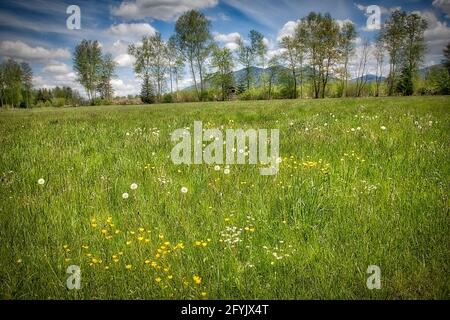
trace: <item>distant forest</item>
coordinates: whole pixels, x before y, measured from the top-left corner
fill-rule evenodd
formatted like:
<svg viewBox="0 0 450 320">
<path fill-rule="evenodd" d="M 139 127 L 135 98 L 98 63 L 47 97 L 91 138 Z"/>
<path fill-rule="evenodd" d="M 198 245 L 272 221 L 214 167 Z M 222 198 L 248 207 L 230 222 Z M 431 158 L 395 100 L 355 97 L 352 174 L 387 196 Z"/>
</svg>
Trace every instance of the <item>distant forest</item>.
<svg viewBox="0 0 450 320">
<path fill-rule="evenodd" d="M 211 22 L 200 11 L 190 10 L 181 15 L 176 22 L 174 34 L 166 41 L 157 33 L 143 37 L 140 43 L 130 45 L 127 52 L 135 58 L 133 70 L 141 81 L 140 95 L 115 98 L 111 81 L 115 76 L 116 63 L 109 54 L 104 54 L 97 40 L 83 40 L 76 47 L 73 54 L 73 68 L 77 75 L 77 80 L 84 89 L 85 95 L 70 87 L 42 88 L 32 88 L 33 71 L 28 63 L 9 59 L 0 64 L 0 107 L 21 107 L 66 106 L 207 101 L 274 99 L 300 99 L 309 98 L 414 95 L 445 95 L 450 93 L 450 43 L 443 49 L 444 59 L 441 64 L 423 68 L 424 58 L 427 46 L 423 36 L 428 24 L 419 14 L 398 10 L 391 13 L 373 43 L 363 38 L 361 50 L 357 57 L 356 70 L 351 78 L 348 62 L 355 57 L 357 32 L 352 22 L 340 23 L 329 14 L 311 13 L 298 21 L 293 35 L 283 37 L 279 42 L 279 53 L 269 57 L 264 35 L 256 30 L 250 30 L 247 39 L 238 39 L 238 49 L 233 51 L 214 42 L 211 32 Z M 179 83 L 185 76 L 185 70 L 189 70 L 192 86 L 180 90 Z M 376 62 L 376 73 L 369 73 L 368 61 Z"/>
</svg>

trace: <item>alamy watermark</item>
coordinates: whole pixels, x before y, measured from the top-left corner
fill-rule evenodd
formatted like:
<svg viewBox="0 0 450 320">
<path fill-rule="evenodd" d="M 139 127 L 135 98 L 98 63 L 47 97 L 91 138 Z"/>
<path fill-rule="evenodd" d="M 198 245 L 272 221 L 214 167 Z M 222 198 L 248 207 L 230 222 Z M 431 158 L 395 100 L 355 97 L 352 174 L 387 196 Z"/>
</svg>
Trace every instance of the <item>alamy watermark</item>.
<svg viewBox="0 0 450 320">
<path fill-rule="evenodd" d="M 67 7 L 66 12 L 66 13 L 71 15 L 67 18 L 66 23 L 67 29 L 72 30 L 77 30 L 81 29 L 81 11 L 79 6 L 77 5 L 71 5 Z"/>
<path fill-rule="evenodd" d="M 381 29 L 381 10 L 379 6 L 377 5 L 369 5 L 366 9 L 366 14 L 368 17 L 366 23 L 366 28 L 369 30 L 377 30 Z"/>
<path fill-rule="evenodd" d="M 172 142 L 178 142 L 173 148 L 171 152 L 171 158 L 174 164 L 200 164 L 204 163 L 209 164 L 247 164 L 246 159 L 248 159 L 248 164 L 267 166 L 260 169 L 260 175 L 274 175 L 278 173 L 279 167 L 281 160 L 279 156 L 279 129 L 246 129 L 226 129 L 224 135 L 221 130 L 216 128 L 210 129 L 203 129 L 202 121 L 194 121 L 194 130 L 193 134 L 186 128 L 177 129 L 171 133 L 171 138 Z"/>
<path fill-rule="evenodd" d="M 79 266 L 75 265 L 69 265 L 65 273 L 70 274 L 66 281 L 66 285 L 69 290 L 76 289 L 80 289 L 81 287 L 81 270 Z"/>
<path fill-rule="evenodd" d="M 371 274 L 367 279 L 366 284 L 367 288 L 371 290 L 374 289 L 381 289 L 381 270 L 379 266 L 375 265 L 369 265 L 366 272 L 367 274 Z"/>
</svg>

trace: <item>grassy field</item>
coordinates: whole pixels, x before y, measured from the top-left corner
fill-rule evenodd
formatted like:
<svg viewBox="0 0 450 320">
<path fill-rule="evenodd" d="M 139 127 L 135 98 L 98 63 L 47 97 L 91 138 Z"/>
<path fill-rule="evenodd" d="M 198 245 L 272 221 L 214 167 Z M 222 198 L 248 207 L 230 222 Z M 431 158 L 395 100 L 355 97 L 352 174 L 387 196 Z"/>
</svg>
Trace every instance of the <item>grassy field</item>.
<svg viewBox="0 0 450 320">
<path fill-rule="evenodd" d="M 286 299 L 409 299 L 450 298 L 450 225 L 448 192 L 450 183 L 450 97 L 412 97 L 406 98 L 300 100 L 97 107 L 0 111 L 0 294 L 3 299 Z M 174 165 L 169 157 L 173 144 L 169 136 L 175 128 L 192 127 L 194 120 L 202 120 L 204 127 L 280 129 L 280 154 L 282 158 L 278 175 L 262 177 L 255 165 L 231 165 L 227 174 L 211 165 Z M 381 290 L 369 290 L 366 286 L 368 265 L 381 267 Z M 67 290 L 68 265 L 78 265 L 81 269 L 81 290 Z M 129 189 L 134 182 L 138 189 Z"/>
</svg>

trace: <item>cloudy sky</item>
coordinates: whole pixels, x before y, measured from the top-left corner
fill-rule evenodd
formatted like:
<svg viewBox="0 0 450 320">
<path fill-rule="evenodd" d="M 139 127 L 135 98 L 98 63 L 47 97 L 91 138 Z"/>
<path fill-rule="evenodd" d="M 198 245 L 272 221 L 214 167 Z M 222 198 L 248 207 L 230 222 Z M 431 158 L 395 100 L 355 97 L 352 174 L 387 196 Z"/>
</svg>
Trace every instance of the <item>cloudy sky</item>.
<svg viewBox="0 0 450 320">
<path fill-rule="evenodd" d="M 307 15 L 310 11 L 327 12 L 340 21 L 350 20 L 356 25 L 359 35 L 357 46 L 361 45 L 363 39 L 373 40 L 377 34 L 378 30 L 368 30 L 366 26 L 367 17 L 365 13 L 368 5 L 378 5 L 381 10 L 381 20 L 387 19 L 390 11 L 400 8 L 407 11 L 417 11 L 428 20 L 428 29 L 425 34 L 428 47 L 424 65 L 431 65 L 441 62 L 443 48 L 450 39 L 450 0 L 411 0 L 407 1 L 391 0 L 376 1 L 324 0 L 165 0 L 90 1 L 12 0 L 1 0 L 0 5 L 0 60 L 10 57 L 28 62 L 32 65 L 34 72 L 34 83 L 36 87 L 71 86 L 83 91 L 75 81 L 76 77 L 72 69 L 72 53 L 75 45 L 83 39 L 95 39 L 101 43 L 103 51 L 111 53 L 118 64 L 117 79 L 112 80 L 117 95 L 137 94 L 139 90 L 139 80 L 135 78 L 132 68 L 132 59 L 127 53 L 127 47 L 130 43 L 138 42 L 141 37 L 159 31 L 165 40 L 173 33 L 175 21 L 180 14 L 189 9 L 199 9 L 212 21 L 212 30 L 215 40 L 220 44 L 234 50 L 239 37 L 245 37 L 252 28 L 265 34 L 270 56 L 280 51 L 276 41 L 282 36 L 290 34 L 296 21 Z M 81 30 L 69 30 L 66 26 L 66 21 L 69 16 L 66 12 L 67 6 L 75 4 L 81 8 Z M 190 86 L 190 77 L 187 73 L 181 85 Z"/>
</svg>

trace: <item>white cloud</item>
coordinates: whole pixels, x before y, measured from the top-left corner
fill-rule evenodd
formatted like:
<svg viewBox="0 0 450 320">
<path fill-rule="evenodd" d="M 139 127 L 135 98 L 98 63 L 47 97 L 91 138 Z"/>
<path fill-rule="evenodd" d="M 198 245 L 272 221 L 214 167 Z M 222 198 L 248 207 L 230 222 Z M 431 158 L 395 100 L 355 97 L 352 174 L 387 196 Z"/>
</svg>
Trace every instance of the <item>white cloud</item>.
<svg viewBox="0 0 450 320">
<path fill-rule="evenodd" d="M 63 58 L 65 59 L 70 58 L 71 54 L 67 49 L 58 48 L 54 49 L 48 49 L 41 47 L 32 47 L 25 43 L 21 41 L 15 41 L 5 40 L 0 43 L 0 55 L 8 57 L 30 61 L 42 60 L 46 60 L 59 58 Z"/>
<path fill-rule="evenodd" d="M 71 71 L 70 67 L 66 64 L 58 61 L 51 61 L 41 70 L 44 72 L 61 75 L 62 74 L 67 74 L 71 72 Z"/>
<path fill-rule="evenodd" d="M 448 0 L 434 0 L 432 4 L 433 6 L 442 10 L 446 15 L 446 17 L 450 17 L 450 1 Z"/>
<path fill-rule="evenodd" d="M 241 38 L 240 34 L 236 32 L 232 32 L 234 33 L 223 34 L 219 33 L 214 33 L 214 40 L 220 42 L 238 42 Z"/>
<path fill-rule="evenodd" d="M 424 12 L 417 11 L 427 22 L 428 26 L 424 33 L 425 41 L 427 45 L 427 51 L 425 59 L 427 65 L 431 65 L 431 61 L 440 61 L 442 58 L 443 49 L 449 41 L 450 37 L 450 28 L 446 22 L 442 22 L 438 20 L 434 13 L 430 11 L 422 11 Z"/>
<path fill-rule="evenodd" d="M 295 32 L 295 29 L 300 20 L 296 20 L 298 21 L 290 21 L 286 22 L 279 32 L 278 31 L 277 41 L 281 41 L 283 37 L 290 37 L 294 36 Z"/>
<path fill-rule="evenodd" d="M 135 95 L 139 93 L 139 90 L 140 86 L 136 79 L 131 80 L 129 79 L 126 80 L 127 84 L 121 79 L 112 79 L 111 82 L 112 86 L 114 90 L 115 96 L 120 96 Z"/>
<path fill-rule="evenodd" d="M 345 25 L 344 24 L 350 23 L 355 25 L 355 23 L 351 20 L 347 18 L 348 19 L 339 20 L 341 19 L 336 19 L 336 21 L 340 28 L 341 28 Z"/>
<path fill-rule="evenodd" d="M 122 37 L 133 38 L 137 38 L 141 37 L 145 35 L 150 36 L 156 34 L 156 29 L 151 26 L 150 24 L 146 23 L 122 23 L 113 25 L 109 28 L 107 32 L 112 35 Z"/>
<path fill-rule="evenodd" d="M 220 43 L 223 43 L 225 47 L 232 51 L 234 51 L 238 49 L 238 42 L 241 38 L 240 34 L 236 32 L 232 32 L 234 33 L 223 34 L 219 33 L 215 33 L 213 34 L 214 40 Z"/>
<path fill-rule="evenodd" d="M 124 1 L 118 6 L 112 8 L 112 14 L 118 16 L 129 19 L 136 19 L 148 17 L 166 21 L 174 19 L 184 12 L 193 9 L 198 9 L 212 7 L 216 6 L 218 4 L 218 0 L 137 0 L 133 1 Z"/>
<path fill-rule="evenodd" d="M 131 67 L 133 64 L 135 60 L 136 59 L 132 56 L 126 53 L 125 54 L 121 54 L 117 56 L 114 60 L 120 68 L 121 67 Z"/>
<path fill-rule="evenodd" d="M 238 50 L 239 46 L 237 43 L 233 42 L 228 42 L 230 43 L 227 43 L 223 46 L 226 48 L 230 50 L 230 51 L 234 51 Z"/>
</svg>

